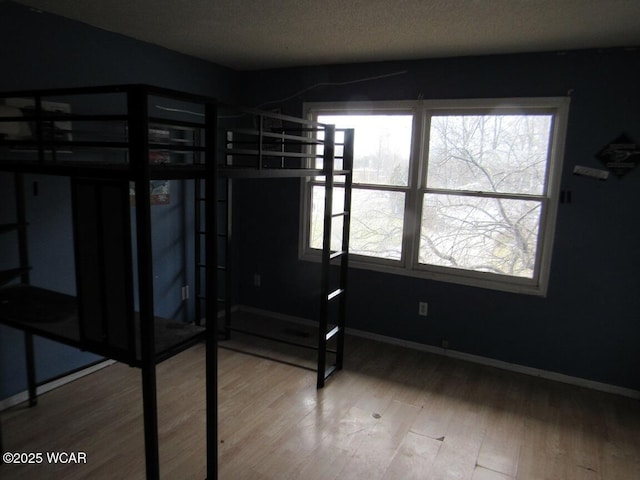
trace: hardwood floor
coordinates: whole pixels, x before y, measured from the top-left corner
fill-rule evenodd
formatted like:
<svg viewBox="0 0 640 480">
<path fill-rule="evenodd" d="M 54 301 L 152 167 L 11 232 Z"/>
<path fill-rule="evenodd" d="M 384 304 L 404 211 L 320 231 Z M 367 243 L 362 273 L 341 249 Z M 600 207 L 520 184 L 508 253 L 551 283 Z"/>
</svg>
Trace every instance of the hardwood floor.
<svg viewBox="0 0 640 480">
<path fill-rule="evenodd" d="M 640 405 L 638 401 L 348 336 L 345 369 L 332 378 L 324 390 L 315 390 L 315 375 L 308 370 L 227 349 L 219 350 L 219 438 L 220 478 L 233 480 L 294 479 L 336 479 L 597 480 L 636 480 L 640 478 Z M 144 464 L 140 371 L 116 364 L 41 396 L 37 408 L 19 407 L 2 413 L 5 450 L 13 452 L 85 452 L 87 462 L 76 464 L 0 465 L 0 479 L 144 479 Z M 158 366 L 161 476 L 168 479 L 205 479 L 204 414 L 204 348 L 200 344 Z M 263 355 L 271 348 L 283 351 L 280 345 L 257 345 Z M 237 334 L 231 348 L 246 347 Z M 286 360 L 310 360 L 288 356 Z"/>
</svg>

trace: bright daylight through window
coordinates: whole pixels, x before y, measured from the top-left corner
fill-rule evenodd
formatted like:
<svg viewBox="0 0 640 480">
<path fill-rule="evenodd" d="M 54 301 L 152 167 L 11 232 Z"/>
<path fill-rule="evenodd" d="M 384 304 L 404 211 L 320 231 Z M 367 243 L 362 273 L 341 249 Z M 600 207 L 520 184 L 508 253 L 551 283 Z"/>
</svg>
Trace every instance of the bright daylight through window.
<svg viewBox="0 0 640 480">
<path fill-rule="evenodd" d="M 568 100 L 563 98 L 529 99 L 473 100 L 369 103 L 365 106 L 316 103 L 306 105 L 308 116 L 317 121 L 355 130 L 354 165 L 350 244 L 352 266 L 503 290 L 545 295 L 550 262 L 568 105 Z M 303 239 L 303 258 L 310 258 L 321 248 L 323 181 L 318 178 L 305 184 L 304 220 L 308 228 Z"/>
</svg>

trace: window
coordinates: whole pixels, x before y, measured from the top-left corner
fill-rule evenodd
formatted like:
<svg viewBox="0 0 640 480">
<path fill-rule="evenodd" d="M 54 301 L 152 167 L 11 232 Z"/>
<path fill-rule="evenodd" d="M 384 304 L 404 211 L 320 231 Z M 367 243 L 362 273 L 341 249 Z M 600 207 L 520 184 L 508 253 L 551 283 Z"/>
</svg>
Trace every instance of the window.
<svg viewBox="0 0 640 480">
<path fill-rule="evenodd" d="M 306 104 L 307 115 L 314 120 L 355 129 L 354 168 L 350 241 L 351 262 L 353 266 L 502 290 L 544 295 L 548 278 L 568 105 L 567 98 L 470 100 L 331 104 Z M 307 229 L 302 239 L 303 258 L 313 258 L 321 246 L 323 184 L 320 178 L 305 183 L 302 217 Z"/>
<path fill-rule="evenodd" d="M 399 111 L 370 114 L 331 115 L 323 114 L 317 116 L 317 121 L 335 125 L 340 128 L 354 128 L 357 132 L 368 132 L 354 137 L 354 164 L 350 242 L 350 253 L 367 257 L 381 259 L 401 260 L 402 251 L 403 224 L 405 200 L 409 182 L 409 171 L 413 118 L 413 114 Z M 311 248 L 319 249 L 322 245 L 322 213 L 324 194 L 324 188 L 321 181 L 316 181 L 313 186 Z M 335 198 L 343 198 L 339 191 Z M 331 229 L 339 233 L 340 229 Z"/>
</svg>

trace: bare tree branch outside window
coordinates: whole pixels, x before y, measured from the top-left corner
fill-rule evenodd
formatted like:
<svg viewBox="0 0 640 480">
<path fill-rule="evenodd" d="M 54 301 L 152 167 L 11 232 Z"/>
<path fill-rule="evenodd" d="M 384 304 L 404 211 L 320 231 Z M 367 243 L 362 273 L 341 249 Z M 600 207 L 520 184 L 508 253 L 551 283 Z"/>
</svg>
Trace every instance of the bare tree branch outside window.
<svg viewBox="0 0 640 480">
<path fill-rule="evenodd" d="M 539 197 L 544 193 L 551 122 L 551 115 L 454 115 L 448 116 L 433 116 L 431 120 L 427 182 L 427 191 L 424 196 L 420 238 L 419 261 L 423 263 L 530 278 L 534 275 L 542 201 Z"/>
</svg>

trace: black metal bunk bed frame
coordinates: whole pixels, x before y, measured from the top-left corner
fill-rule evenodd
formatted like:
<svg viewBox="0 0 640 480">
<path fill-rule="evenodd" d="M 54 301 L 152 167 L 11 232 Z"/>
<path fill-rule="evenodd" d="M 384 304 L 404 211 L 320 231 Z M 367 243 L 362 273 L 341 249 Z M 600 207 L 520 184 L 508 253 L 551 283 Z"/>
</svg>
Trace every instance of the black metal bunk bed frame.
<svg viewBox="0 0 640 480">
<path fill-rule="evenodd" d="M 16 222 L 0 226 L 0 234 L 17 232 L 19 267 L 0 271 L 0 323 L 24 331 L 30 406 L 37 404 L 33 336 L 39 335 L 141 368 L 142 377 L 146 478 L 159 479 L 156 364 L 203 340 L 206 344 L 207 475 L 211 479 L 217 478 L 217 321 L 199 325 L 209 306 L 209 317 L 217 317 L 218 304 L 224 305 L 226 338 L 233 329 L 231 322 L 231 179 L 254 177 L 324 177 L 325 192 L 320 307 L 317 349 L 317 388 L 322 388 L 330 374 L 342 368 L 346 304 L 346 291 L 353 154 L 353 130 L 344 130 L 342 144 L 335 143 L 335 127 L 296 118 L 253 110 L 233 108 L 236 116 L 256 119 L 253 125 L 224 129 L 220 110 L 232 108 L 207 97 L 143 85 L 123 85 L 4 93 L 0 98 L 28 98 L 33 102 L 30 113 L 0 117 L 0 125 L 29 125 L 33 133 L 29 138 L 12 138 L 0 134 L 0 172 L 14 173 Z M 158 346 L 154 325 L 159 320 L 154 313 L 151 203 L 148 186 L 153 179 L 194 180 L 195 189 L 194 208 L 196 232 L 196 312 L 193 330 L 173 344 Z M 66 176 L 72 180 L 77 298 L 30 286 L 24 182 L 24 173 Z M 49 112 L 43 107 L 44 99 L 81 98 L 104 95 L 125 96 L 125 113 L 69 113 Z M 113 123 L 125 125 L 123 140 L 79 139 L 56 135 L 51 128 L 58 122 Z M 70 160 L 60 153 L 70 149 L 126 152 L 126 161 L 93 162 Z M 161 117 L 150 116 L 150 98 L 167 100 L 169 104 L 197 106 L 204 121 L 185 120 L 181 107 L 164 109 L 179 113 Z M 129 182 L 134 185 L 137 265 L 137 317 L 134 312 L 134 289 L 132 271 Z M 123 215 L 120 236 L 124 243 L 114 247 L 102 239 L 108 232 L 102 222 L 111 215 L 114 203 Z M 55 323 L 42 323 L 32 317 L 57 308 L 63 309 L 62 323 L 75 325 L 77 333 L 57 332 Z M 152 128 L 179 128 L 193 136 L 179 145 L 151 137 Z M 159 151 L 179 152 L 191 156 L 188 162 L 151 164 L 150 153 Z M 344 178 L 337 183 L 344 188 L 344 211 L 334 213 L 332 209 L 336 177 Z M 219 231 L 217 206 L 222 181 L 227 212 L 226 227 Z M 341 248 L 331 250 L 332 219 L 342 217 Z M 120 299 L 109 295 L 108 289 L 124 279 L 125 290 Z M 338 318 L 329 323 L 329 304 L 338 302 Z M 330 269 L 339 268 L 338 285 L 331 285 Z M 96 267 L 100 270 L 93 282 L 83 270 Z M 224 262 L 218 262 L 220 241 L 226 245 Z M 27 304 L 42 307 L 23 317 Z M 327 367 L 327 353 L 335 353 L 335 364 Z M 130 263 L 116 272 L 109 263 Z M 219 280 L 218 271 L 225 271 L 224 287 Z M 334 169 L 335 159 L 342 160 L 342 168 Z M 95 204 L 83 214 L 83 203 Z M 98 245 L 97 249 L 86 249 L 86 243 Z M 336 341 L 335 349 L 329 349 L 329 341 Z M 98 216 L 92 225 L 88 215 Z M 318 159 L 323 161 L 320 169 L 315 165 Z"/>
</svg>

